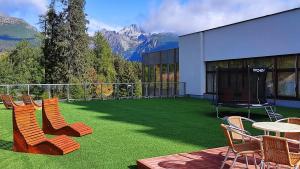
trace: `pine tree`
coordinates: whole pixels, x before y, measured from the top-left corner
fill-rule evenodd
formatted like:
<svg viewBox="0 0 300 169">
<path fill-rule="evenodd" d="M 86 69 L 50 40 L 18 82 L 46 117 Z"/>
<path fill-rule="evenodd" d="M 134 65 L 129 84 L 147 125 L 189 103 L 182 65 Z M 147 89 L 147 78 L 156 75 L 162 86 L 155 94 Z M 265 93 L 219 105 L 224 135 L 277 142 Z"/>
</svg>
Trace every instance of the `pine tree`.
<svg viewBox="0 0 300 169">
<path fill-rule="evenodd" d="M 99 76 L 99 80 L 102 82 L 115 82 L 116 72 L 114 66 L 114 57 L 112 53 L 112 51 L 107 41 L 100 32 L 97 32 L 94 37 L 93 42 L 94 40 L 94 47 L 93 51 L 94 57 L 94 67 L 96 71 Z"/>
<path fill-rule="evenodd" d="M 83 76 L 88 73 L 87 70 L 89 70 L 88 60 L 88 47 L 89 41 L 87 33 L 87 29 L 86 25 L 88 22 L 86 19 L 86 15 L 84 12 L 85 0 L 68 0 L 67 18 L 67 22 L 69 29 L 69 33 L 68 37 L 70 52 L 68 58 L 68 63 L 67 61 L 69 73 L 68 71 L 68 73 L 70 77 L 68 78 L 75 77 L 79 78 L 79 80 L 83 81 L 85 77 Z M 85 81 L 87 80 L 86 78 Z"/>
<path fill-rule="evenodd" d="M 66 22 L 66 10 L 64 9 L 61 11 L 56 11 L 55 6 L 58 0 L 51 0 L 47 13 L 43 16 L 41 16 L 40 22 L 43 32 L 44 37 L 43 42 L 42 48 L 44 56 L 44 62 L 43 62 L 45 69 L 45 83 L 69 83 L 69 78 L 68 74 L 69 72 L 67 64 L 68 62 L 68 57 L 70 49 L 68 39 L 68 28 Z M 59 2 L 64 6 L 66 6 L 66 1 L 62 0 Z"/>
</svg>

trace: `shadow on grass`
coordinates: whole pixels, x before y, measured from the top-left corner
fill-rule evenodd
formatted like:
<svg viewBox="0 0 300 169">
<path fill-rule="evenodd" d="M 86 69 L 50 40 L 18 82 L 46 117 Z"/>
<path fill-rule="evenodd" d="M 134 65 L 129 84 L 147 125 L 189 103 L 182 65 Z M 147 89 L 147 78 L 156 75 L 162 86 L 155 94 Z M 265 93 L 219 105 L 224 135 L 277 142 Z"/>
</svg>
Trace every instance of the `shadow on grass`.
<svg viewBox="0 0 300 169">
<path fill-rule="evenodd" d="M 148 129 L 137 129 L 137 132 L 146 133 L 146 134 L 171 140 L 199 146 L 206 148 L 221 146 L 225 145 L 225 142 L 223 134 L 220 128 L 221 119 L 216 118 L 216 114 L 213 107 L 209 101 L 196 99 L 184 98 L 177 99 L 153 99 L 131 100 L 119 100 L 101 101 L 79 102 L 68 103 L 80 106 L 84 110 L 96 112 L 100 114 L 97 118 L 104 120 L 123 122 L 130 124 L 145 126 Z M 262 119 L 266 116 L 259 114 L 255 114 L 255 118 Z M 232 115 L 232 112 L 224 112 L 228 115 Z"/>
<path fill-rule="evenodd" d="M 127 167 L 129 168 L 127 169 L 137 169 L 137 165 L 131 165 Z"/>
<path fill-rule="evenodd" d="M 10 151 L 12 151 L 13 143 L 14 142 L 4 140 L 0 140 L 0 149 Z"/>
<path fill-rule="evenodd" d="M 211 103 L 211 101 L 188 98 L 179 98 L 175 99 L 151 99 L 129 100 L 112 100 L 102 101 L 74 102 L 69 104 L 80 106 L 80 109 L 99 113 L 98 119 L 117 122 L 122 122 L 137 125 L 144 126 L 147 128 L 136 129 L 136 132 L 138 132 L 174 141 L 200 146 L 204 148 L 209 148 L 223 146 L 226 144 L 223 133 L 220 128 L 220 125 L 223 121 L 217 118 L 214 106 Z M 228 116 L 237 115 L 247 117 L 247 109 L 222 108 L 221 112 L 221 116 Z M 258 121 L 269 121 L 268 117 L 263 109 L 251 109 L 251 119 Z M 279 107 L 279 113 L 283 113 L 286 117 L 291 116 L 299 117 L 300 109 L 291 109 Z M 257 131 L 250 126 L 253 124 L 245 124 L 246 127 L 255 134 L 260 134 L 262 131 Z"/>
</svg>

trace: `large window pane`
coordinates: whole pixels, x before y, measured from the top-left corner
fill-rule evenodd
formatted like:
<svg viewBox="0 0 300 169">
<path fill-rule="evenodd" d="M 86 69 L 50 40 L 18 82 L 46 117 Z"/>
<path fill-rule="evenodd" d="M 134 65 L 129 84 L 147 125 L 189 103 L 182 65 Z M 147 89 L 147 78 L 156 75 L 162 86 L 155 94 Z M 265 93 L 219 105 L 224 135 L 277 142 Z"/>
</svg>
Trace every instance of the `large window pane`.
<svg viewBox="0 0 300 169">
<path fill-rule="evenodd" d="M 168 71 L 167 73 L 168 69 L 167 64 L 162 64 L 162 91 L 161 91 L 163 96 L 166 96 L 168 91 L 168 83 L 167 85 L 168 79 Z"/>
<path fill-rule="evenodd" d="M 296 95 L 295 89 L 296 85 L 295 72 L 279 72 L 278 75 L 278 95 L 281 96 L 288 96 L 295 97 Z"/>
<path fill-rule="evenodd" d="M 300 71 L 298 71 L 298 95 L 300 99 Z"/>
<path fill-rule="evenodd" d="M 296 62 L 296 56 L 284 56 L 282 57 L 278 57 L 277 60 L 277 67 L 278 69 L 289 68 L 295 68 Z"/>
<path fill-rule="evenodd" d="M 209 71 L 215 71 L 216 70 L 217 62 L 207 62 L 206 65 L 206 70 Z"/>
<path fill-rule="evenodd" d="M 156 82 L 155 95 L 158 96 L 160 95 L 161 82 L 160 84 L 161 80 L 161 73 L 160 64 L 159 64 L 155 66 L 155 79 L 157 83 Z"/>
<path fill-rule="evenodd" d="M 207 73 L 207 79 L 206 88 L 208 93 L 214 93 L 216 88 L 216 86 L 215 73 Z"/>
<path fill-rule="evenodd" d="M 144 82 L 149 82 L 149 67 L 150 66 L 146 65 L 144 67 L 144 75 L 143 73 L 144 77 Z"/>
<path fill-rule="evenodd" d="M 269 97 L 274 97 L 274 85 L 273 74 L 272 72 L 268 72 L 267 74 L 266 81 L 266 96 Z"/>
<path fill-rule="evenodd" d="M 243 60 L 231 60 L 233 61 L 229 61 L 229 68 L 242 68 L 243 66 Z"/>
<path fill-rule="evenodd" d="M 251 66 L 252 67 L 267 67 L 269 68 L 273 66 L 274 64 L 274 59 L 270 57 L 268 58 L 259 58 L 251 59 L 247 60 L 247 64 Z"/>
</svg>

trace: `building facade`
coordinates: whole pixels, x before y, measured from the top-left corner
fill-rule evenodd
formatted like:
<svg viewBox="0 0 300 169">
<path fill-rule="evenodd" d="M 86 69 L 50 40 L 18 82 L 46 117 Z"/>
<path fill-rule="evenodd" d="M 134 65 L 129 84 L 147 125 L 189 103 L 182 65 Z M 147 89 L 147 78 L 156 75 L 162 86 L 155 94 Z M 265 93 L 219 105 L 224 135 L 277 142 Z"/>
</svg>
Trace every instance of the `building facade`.
<svg viewBox="0 0 300 169">
<path fill-rule="evenodd" d="M 183 84 L 179 82 L 179 53 L 178 48 L 174 48 L 176 49 L 172 49 L 154 52 L 144 53 L 142 56 L 142 71 L 143 91 L 143 96 L 172 96 L 179 95 L 179 91 Z"/>
<path fill-rule="evenodd" d="M 193 96 L 205 97 L 215 93 L 214 82 L 216 71 L 216 67 L 227 68 L 242 68 L 248 66 L 263 66 L 272 68 L 267 77 L 267 89 L 269 95 L 278 98 L 278 105 L 285 105 L 289 106 L 300 107 L 300 30 L 300 8 L 290 10 L 286 11 L 245 21 L 216 28 L 180 36 L 179 41 L 179 81 L 186 82 L 186 94 Z M 275 78 L 274 82 L 270 78 Z"/>
</svg>

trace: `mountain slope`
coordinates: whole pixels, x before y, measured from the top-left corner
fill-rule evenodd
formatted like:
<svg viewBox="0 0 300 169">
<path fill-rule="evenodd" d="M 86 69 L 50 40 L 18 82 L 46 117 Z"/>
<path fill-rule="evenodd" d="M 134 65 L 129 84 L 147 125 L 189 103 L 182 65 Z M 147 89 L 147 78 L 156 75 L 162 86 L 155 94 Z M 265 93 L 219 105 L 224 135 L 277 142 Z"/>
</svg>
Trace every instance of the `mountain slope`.
<svg viewBox="0 0 300 169">
<path fill-rule="evenodd" d="M 35 28 L 24 21 L 20 19 L 12 17 L 0 15 L 0 51 L 13 47 L 20 41 L 23 40 L 27 40 L 32 42 L 33 44 L 35 41 L 35 37 L 38 32 L 37 32 L 36 28 Z"/>
<path fill-rule="evenodd" d="M 133 61 L 141 61 L 141 55 L 143 52 L 147 52 L 155 50 L 160 50 L 165 49 L 174 48 L 178 47 L 178 35 L 171 33 L 162 33 L 154 34 L 148 33 L 138 26 L 133 24 L 118 31 L 111 31 L 103 29 L 101 32 L 108 41 L 114 53 L 123 56 L 125 59 Z"/>
</svg>

